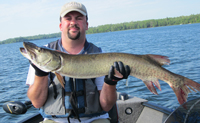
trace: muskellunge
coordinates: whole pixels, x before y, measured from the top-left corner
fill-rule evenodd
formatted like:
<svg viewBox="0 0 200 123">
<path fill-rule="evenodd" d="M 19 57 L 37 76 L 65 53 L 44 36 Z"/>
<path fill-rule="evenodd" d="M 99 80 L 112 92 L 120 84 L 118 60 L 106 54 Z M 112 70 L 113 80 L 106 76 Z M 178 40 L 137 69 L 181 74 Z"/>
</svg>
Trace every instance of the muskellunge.
<svg viewBox="0 0 200 123">
<path fill-rule="evenodd" d="M 107 75 L 111 66 L 116 61 L 121 61 L 126 65 L 130 66 L 131 71 L 130 75 L 140 79 L 144 82 L 147 87 L 152 93 L 157 94 L 157 92 L 154 85 L 161 91 L 160 85 L 158 80 L 166 81 L 175 93 L 180 104 L 182 104 L 187 101 L 187 95 L 191 92 L 190 89 L 194 91 L 200 91 L 200 84 L 185 77 L 171 72 L 168 70 L 162 67 L 162 65 L 171 63 L 167 57 L 158 55 L 150 55 L 152 54 L 144 55 L 137 55 L 125 53 L 106 53 L 94 54 L 76 55 L 72 55 L 50 49 L 44 47 L 40 47 L 32 43 L 28 42 L 23 42 L 24 48 L 20 48 L 22 55 L 31 61 L 35 65 L 42 70 L 48 72 L 52 72 L 56 74 L 59 78 L 63 78 L 60 76 L 66 76 L 74 78 L 82 78 L 84 79 L 89 78 L 93 78 L 102 76 Z M 60 79 L 61 84 L 63 87 L 63 81 L 64 80 Z"/>
</svg>

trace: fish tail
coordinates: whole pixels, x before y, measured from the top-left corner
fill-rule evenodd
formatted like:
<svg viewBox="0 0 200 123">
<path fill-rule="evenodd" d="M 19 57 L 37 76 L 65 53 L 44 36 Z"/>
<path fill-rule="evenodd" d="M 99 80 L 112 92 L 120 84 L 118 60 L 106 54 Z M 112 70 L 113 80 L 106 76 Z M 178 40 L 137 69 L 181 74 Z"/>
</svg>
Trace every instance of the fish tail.
<svg viewBox="0 0 200 123">
<path fill-rule="evenodd" d="M 170 86 L 173 90 L 175 94 L 177 97 L 179 103 L 182 104 L 186 102 L 187 102 L 187 97 L 189 93 L 191 93 L 190 89 L 196 92 L 199 91 L 200 91 L 200 84 L 194 81 L 184 77 L 183 82 L 184 80 L 184 84 L 178 88 L 176 88 L 172 86 Z"/>
<path fill-rule="evenodd" d="M 186 84 L 190 89 L 192 89 L 193 91 L 197 92 L 197 91 L 200 91 L 200 84 L 192 80 L 190 80 L 191 79 L 185 78 L 186 79 Z M 196 90 L 198 90 L 196 91 Z"/>
</svg>

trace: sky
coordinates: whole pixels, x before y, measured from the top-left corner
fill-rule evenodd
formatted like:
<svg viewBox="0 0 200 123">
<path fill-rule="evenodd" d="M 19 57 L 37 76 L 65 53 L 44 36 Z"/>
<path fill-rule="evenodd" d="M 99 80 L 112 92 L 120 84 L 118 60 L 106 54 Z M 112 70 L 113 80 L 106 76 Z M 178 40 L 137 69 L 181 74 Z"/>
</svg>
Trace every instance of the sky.
<svg viewBox="0 0 200 123">
<path fill-rule="evenodd" d="M 114 24 L 126 22 L 147 20 L 150 19 L 160 19 L 168 17 L 172 17 L 187 16 L 193 14 L 200 14 L 200 0 L 74 0 L 74 1 L 83 3 L 86 7 L 88 12 L 88 17 L 89 27 L 95 27 L 100 25 L 109 24 Z M 0 0 L 0 42 L 6 39 L 20 37 L 37 35 L 42 34 L 48 34 L 60 32 L 59 27 L 59 19 L 61 7 L 66 3 L 72 0 Z"/>
</svg>

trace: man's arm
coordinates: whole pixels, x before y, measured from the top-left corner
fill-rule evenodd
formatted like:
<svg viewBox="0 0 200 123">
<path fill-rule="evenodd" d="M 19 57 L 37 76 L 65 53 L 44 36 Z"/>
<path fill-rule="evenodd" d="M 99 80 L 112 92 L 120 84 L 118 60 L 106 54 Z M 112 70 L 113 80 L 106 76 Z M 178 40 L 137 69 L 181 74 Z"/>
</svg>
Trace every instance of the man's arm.
<svg viewBox="0 0 200 123">
<path fill-rule="evenodd" d="M 34 80 L 33 84 L 30 85 L 27 93 L 28 98 L 30 99 L 32 103 L 35 108 L 39 108 L 43 106 L 46 101 L 48 94 L 48 74 L 50 73 L 46 72 L 45 72 L 36 67 L 35 65 L 31 63 L 32 68 L 34 68 L 35 72 L 36 73 L 31 73 L 31 76 L 34 75 Z M 33 80 L 29 80 L 27 81 L 31 81 Z M 29 82 L 26 84 L 30 84 Z"/>
<path fill-rule="evenodd" d="M 99 91 L 100 93 L 100 102 L 101 106 L 104 111 L 109 111 L 113 106 L 116 102 L 117 98 L 116 87 L 116 85 L 109 85 L 105 83 L 104 83 L 101 91 Z"/>
<path fill-rule="evenodd" d="M 46 100 L 48 95 L 48 76 L 41 76 L 43 77 L 37 76 L 35 74 L 35 79 L 33 85 L 30 85 L 27 93 L 28 98 L 30 99 L 32 103 L 35 108 L 39 108 L 42 107 Z"/>
<path fill-rule="evenodd" d="M 104 83 L 101 91 L 100 92 L 100 102 L 101 106 L 104 111 L 109 111 L 113 106 L 116 102 L 117 98 L 116 87 L 117 82 L 121 80 L 122 79 L 127 79 L 130 74 L 130 67 L 128 65 L 124 66 L 122 62 L 115 62 L 113 67 L 112 65 L 110 69 L 110 70 L 108 74 L 109 75 L 106 75 L 104 79 Z"/>
</svg>

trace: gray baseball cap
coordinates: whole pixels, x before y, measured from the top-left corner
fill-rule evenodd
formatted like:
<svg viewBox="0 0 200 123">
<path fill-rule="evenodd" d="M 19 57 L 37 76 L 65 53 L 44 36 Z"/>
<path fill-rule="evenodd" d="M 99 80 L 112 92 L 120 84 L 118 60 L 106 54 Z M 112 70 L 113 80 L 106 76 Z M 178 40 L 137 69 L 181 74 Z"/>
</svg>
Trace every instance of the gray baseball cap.
<svg viewBox="0 0 200 123">
<path fill-rule="evenodd" d="M 68 2 L 70 3 L 66 3 L 66 4 L 62 6 L 60 14 L 61 17 L 63 17 L 68 13 L 72 11 L 76 11 L 80 13 L 85 16 L 87 16 L 87 12 L 86 8 L 82 3 L 74 2 Z"/>
</svg>

